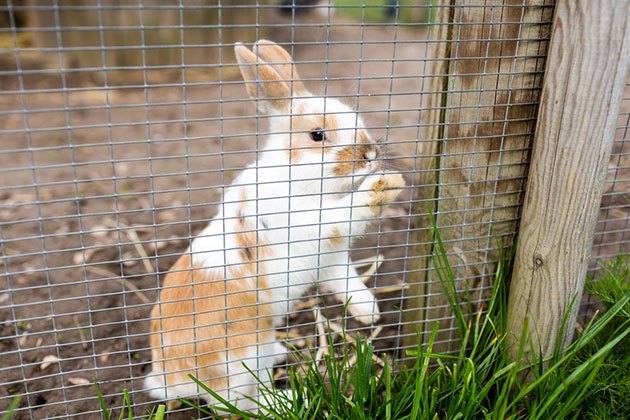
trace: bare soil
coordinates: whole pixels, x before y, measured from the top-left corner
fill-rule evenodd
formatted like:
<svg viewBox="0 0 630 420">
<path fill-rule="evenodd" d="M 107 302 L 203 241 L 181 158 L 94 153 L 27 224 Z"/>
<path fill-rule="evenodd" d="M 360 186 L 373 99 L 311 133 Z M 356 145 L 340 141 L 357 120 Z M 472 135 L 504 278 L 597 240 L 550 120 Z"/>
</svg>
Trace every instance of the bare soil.
<svg viewBox="0 0 630 420">
<path fill-rule="evenodd" d="M 16 413 L 18 418 L 44 418 L 72 415 L 97 417 L 99 408 L 93 381 L 98 382 L 109 407 L 121 406 L 123 388 L 127 388 L 140 413 L 151 406 L 148 396 L 141 391 L 141 379 L 149 371 L 148 316 L 160 279 L 149 271 L 166 272 L 195 236 L 216 213 L 222 191 L 240 169 L 256 158 L 256 149 L 264 137 L 255 134 L 266 130 L 263 120 L 259 121 L 233 66 L 222 69 L 221 85 L 192 70 L 186 73 L 187 88 L 182 88 L 182 72 L 154 72 L 66 73 L 25 74 L 22 82 L 29 93 L 20 96 L 18 78 L 3 78 L 0 111 L 16 111 L 3 117 L 2 128 L 11 131 L 0 136 L 1 202 L 2 233 L 5 277 L 0 287 L 12 293 L 2 293 L 0 333 L 1 407 L 7 407 L 11 395 L 26 394 L 19 406 L 33 409 Z M 344 100 L 360 109 L 374 136 L 387 137 L 392 167 L 411 169 L 409 157 L 415 155 L 426 44 L 424 31 L 392 28 L 362 28 L 350 26 L 300 28 L 292 37 L 298 44 L 330 39 L 330 44 L 295 45 L 294 55 L 303 78 L 314 93 L 343 96 Z M 410 223 L 408 203 L 390 207 L 381 223 L 373 225 L 373 233 L 356 242 L 355 259 L 384 254 L 387 259 L 371 283 L 377 288 L 402 283 Z M 401 292 L 379 293 L 384 329 L 374 342 L 382 351 L 399 347 Z M 288 317 L 289 331 L 306 337 L 299 344 L 315 344 L 312 310 L 306 309 Z M 339 303 L 326 298 L 327 316 L 340 317 Z M 278 29 L 270 36 L 279 42 L 291 40 L 291 30 Z M 42 369 L 42 363 L 48 356 L 61 359 Z M 188 418 L 195 413 L 189 410 L 174 418 Z M 348 329 L 362 327 L 350 318 Z M 401 202 L 410 203 L 408 191 Z"/>
<path fill-rule="evenodd" d="M 212 82 L 197 71 L 186 72 L 187 87 L 183 88 L 181 71 L 136 72 L 128 70 L 108 73 L 67 73 L 63 79 L 59 73 L 26 74 L 23 81 L 27 94 L 9 93 L 20 89 L 17 78 L 1 79 L 0 111 L 18 111 L 3 115 L 2 128 L 11 132 L 0 134 L 0 216 L 4 279 L 0 279 L 0 298 L 0 377 L 0 410 L 7 406 L 11 395 L 26 394 L 19 407 L 33 407 L 17 413 L 17 418 L 43 418 L 68 416 L 97 417 L 99 408 L 93 381 L 98 381 L 108 406 L 120 407 L 123 388 L 127 388 L 140 413 L 153 405 L 141 388 L 141 380 L 149 370 L 148 317 L 161 277 L 150 272 L 166 272 L 195 236 L 216 213 L 223 189 L 243 166 L 254 160 L 265 126 L 257 117 L 233 66 L 222 69 L 223 84 Z M 422 153 L 416 143 L 426 63 L 426 31 L 409 28 L 347 26 L 276 29 L 271 38 L 280 42 L 296 41 L 294 55 L 307 86 L 316 93 L 341 96 L 360 110 L 374 137 L 385 137 L 392 167 L 407 170 L 406 179 L 411 186 L 412 157 Z M 409 230 L 414 227 L 409 208 L 411 189 L 368 234 L 355 243 L 355 260 L 382 253 L 386 259 L 371 284 L 377 289 L 403 283 Z M 625 143 L 616 143 L 617 161 L 611 163 L 610 195 L 605 202 L 614 221 L 598 229 L 612 232 L 601 236 L 597 254 L 615 255 L 627 241 L 629 164 Z M 405 292 L 378 293 L 380 306 L 385 315 L 375 344 L 382 352 L 400 348 L 400 314 Z M 309 345 L 316 345 L 312 311 L 307 308 L 288 317 L 288 331 L 298 332 Z M 340 317 L 340 305 L 327 297 L 327 317 Z M 61 359 L 42 369 L 41 364 L 48 355 Z M 189 418 L 196 413 L 185 409 L 172 418 Z M 349 318 L 349 331 L 362 326 Z M 310 44 L 329 39 L 331 44 Z"/>
</svg>

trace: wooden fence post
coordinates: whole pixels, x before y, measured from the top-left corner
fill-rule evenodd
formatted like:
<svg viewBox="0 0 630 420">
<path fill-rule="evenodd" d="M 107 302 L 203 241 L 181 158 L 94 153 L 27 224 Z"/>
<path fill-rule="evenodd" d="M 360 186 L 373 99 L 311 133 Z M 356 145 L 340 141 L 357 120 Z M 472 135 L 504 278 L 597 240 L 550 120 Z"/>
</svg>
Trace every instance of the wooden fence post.
<svg viewBox="0 0 630 420">
<path fill-rule="evenodd" d="M 503 239 L 503 246 L 509 247 L 516 229 L 542 78 L 553 9 L 551 0 L 442 0 L 437 3 L 433 38 L 434 46 L 428 117 L 422 121 L 426 128 L 422 140 L 434 142 L 428 149 L 432 160 L 420 155 L 419 161 L 431 163 L 431 167 L 418 166 L 426 175 L 417 191 L 417 228 L 414 243 L 414 269 L 406 315 L 407 346 L 417 342 L 415 332 L 428 332 L 438 320 L 441 332 L 438 336 L 436 350 L 444 351 L 457 348 L 456 340 L 449 330 L 453 328 L 450 308 L 441 286 L 433 273 L 430 256 L 432 252 L 432 234 L 427 215 L 428 205 L 436 213 L 436 219 L 460 291 L 468 288 L 474 301 L 484 298 L 490 288 L 499 254 L 497 238 Z"/>
<path fill-rule="evenodd" d="M 535 349 L 545 356 L 554 353 L 557 338 L 562 334 L 562 346 L 571 341 L 592 246 L 595 222 L 600 203 L 614 135 L 614 131 L 630 60 L 630 1 L 557 0 L 556 8 L 526 192 L 509 300 L 508 328 L 510 333 L 510 349 L 514 357 L 527 318 L 529 336 Z M 562 319 L 569 312 L 565 331 L 561 331 Z"/>
</svg>

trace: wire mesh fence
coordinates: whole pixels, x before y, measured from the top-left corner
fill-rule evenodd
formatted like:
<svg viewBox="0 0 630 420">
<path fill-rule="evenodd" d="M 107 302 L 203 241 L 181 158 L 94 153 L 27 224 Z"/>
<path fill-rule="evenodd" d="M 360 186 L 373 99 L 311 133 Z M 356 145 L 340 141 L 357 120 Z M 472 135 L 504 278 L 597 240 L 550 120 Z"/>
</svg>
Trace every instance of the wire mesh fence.
<svg viewBox="0 0 630 420">
<path fill-rule="evenodd" d="M 630 84 L 626 83 L 620 112 L 618 117 L 613 148 L 600 214 L 597 225 L 592 258 L 596 271 L 598 262 L 615 257 L 620 254 L 628 254 L 628 196 L 630 175 L 628 171 L 630 164 L 629 160 L 630 147 L 628 143 L 630 139 Z"/>
<path fill-rule="evenodd" d="M 489 260 L 500 243 L 508 246 L 517 231 L 539 89 L 520 84 L 523 76 L 542 81 L 543 70 L 521 70 L 520 63 L 543 63 L 553 10 L 553 1 L 486 6 L 483 22 L 464 20 L 465 12 L 481 5 L 444 6 L 425 1 L 374 2 L 144 1 L 37 1 L 0 3 L 0 117 L 0 245 L 2 250 L 0 399 L 2 411 L 16 394 L 23 396 L 16 416 L 25 418 L 97 416 L 100 411 L 93 382 L 97 382 L 111 407 L 120 407 L 124 388 L 135 406 L 149 408 L 160 399 L 144 390 L 154 359 L 191 361 L 182 355 L 164 355 L 171 349 L 216 355 L 203 363 L 220 372 L 214 389 L 247 389 L 235 367 L 254 348 L 252 368 L 263 374 L 268 367 L 280 387 L 296 356 L 283 357 L 283 347 L 270 347 L 276 341 L 305 354 L 325 350 L 329 331 L 339 341 L 359 333 L 370 337 L 378 352 L 403 359 L 417 302 L 430 309 L 423 322 L 443 321 L 443 342 L 455 349 L 454 326 L 436 289 L 411 287 L 417 273 L 431 270 L 415 262 L 428 256 L 421 234 L 430 229 L 423 218 L 436 198 L 422 199 L 421 188 L 461 186 L 461 196 L 437 196 L 439 204 L 464 198 L 465 208 L 440 211 L 461 215 L 448 227 L 458 232 L 452 241 L 457 277 L 472 282 L 475 302 L 486 299 L 492 273 L 474 271 L 479 262 L 461 250 L 464 242 L 475 241 L 475 253 Z M 593 261 L 628 252 L 627 149 L 629 100 L 626 91 L 595 246 Z M 276 54 L 264 59 L 281 78 L 272 81 L 261 62 L 241 63 L 241 69 L 254 69 L 249 88 L 256 105 L 248 97 L 233 48 L 241 41 L 250 52 L 258 39 L 270 39 L 283 46 L 297 64 L 288 73 Z M 383 171 L 402 175 L 401 193 L 376 212 L 361 216 L 361 192 L 371 191 L 370 178 Z M 479 94 L 476 102 L 431 103 L 440 63 L 451 62 L 451 73 L 477 75 L 479 83 L 462 85 L 454 79 L 445 89 L 451 94 Z M 452 170 L 492 172 L 481 191 L 472 182 L 445 176 Z M 485 28 L 477 41 L 488 41 L 483 49 L 469 49 L 472 42 L 457 35 L 476 22 Z M 456 152 L 459 136 L 494 142 L 492 148 Z M 427 162 L 443 158 L 434 184 L 426 183 Z M 480 118 L 500 97 L 506 108 L 489 120 Z M 525 117 L 510 110 L 516 98 L 531 107 Z M 462 19 L 443 24 L 435 16 L 460 11 Z M 493 51 L 494 41 L 514 41 L 517 49 Z M 250 346 L 247 337 L 261 333 L 269 347 Z M 431 124 L 430 112 L 447 113 L 446 125 Z M 262 292 L 276 302 L 272 310 L 256 304 Z M 435 130 L 449 130 L 448 141 L 436 148 Z M 448 59 L 436 58 L 436 51 L 448 44 L 455 53 Z M 313 102 L 300 101 L 306 95 L 296 81 L 298 72 Z M 506 173 L 513 173 L 509 190 L 498 186 Z M 509 81 L 506 86 L 484 82 L 495 75 Z M 270 91 L 290 79 L 288 94 Z M 490 218 L 478 219 L 479 206 L 491 209 Z M 434 36 L 441 28 L 455 35 L 447 40 Z M 188 307 L 154 306 L 158 299 Z M 189 319 L 175 327 L 165 327 L 172 319 Z M 523 122 L 517 131 L 506 132 L 506 125 Z M 188 418 L 196 413 L 179 408 L 176 413 Z M 500 140 L 519 137 L 520 146 Z M 533 36 L 526 29 L 534 26 L 542 29 Z M 495 128 L 489 135 L 483 128 L 487 122 Z M 353 297 L 346 309 L 346 290 Z M 493 59 L 504 64 L 494 70 Z"/>
<path fill-rule="evenodd" d="M 596 278 L 605 273 L 605 266 L 619 256 L 627 256 L 630 251 L 630 246 L 628 238 L 629 219 L 629 185 L 630 175 L 628 171 L 630 163 L 628 159 L 630 148 L 628 144 L 630 137 L 629 129 L 630 125 L 630 83 L 626 83 L 616 127 L 613 148 L 607 174 L 606 183 L 596 227 L 592 253 L 589 269 L 589 277 Z M 586 293 L 582 300 L 581 315 L 583 320 L 590 319 L 595 312 L 602 309 L 601 304 Z"/>
</svg>

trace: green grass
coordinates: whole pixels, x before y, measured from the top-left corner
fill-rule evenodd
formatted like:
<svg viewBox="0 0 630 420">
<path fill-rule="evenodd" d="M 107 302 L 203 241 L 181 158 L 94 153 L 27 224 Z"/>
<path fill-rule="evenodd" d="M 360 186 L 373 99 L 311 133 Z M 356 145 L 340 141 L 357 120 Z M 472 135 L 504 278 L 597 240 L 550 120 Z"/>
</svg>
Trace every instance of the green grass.
<svg viewBox="0 0 630 420">
<path fill-rule="evenodd" d="M 460 300 L 440 236 L 436 229 L 433 262 L 438 277 L 446 290 L 458 327 L 461 350 L 456 354 L 443 354 L 433 351 L 438 331 L 437 323 L 424 346 L 419 336 L 418 346 L 406 353 L 412 362 L 406 365 L 396 364 L 383 355 L 377 355 L 370 341 L 358 337 L 354 343 L 344 341 L 336 354 L 325 355 L 319 364 L 295 351 L 302 363 L 292 366 L 288 374 L 290 390 L 280 390 L 260 384 L 262 400 L 256 413 L 243 412 L 199 381 L 190 377 L 203 389 L 219 401 L 219 405 L 205 408 L 194 401 L 181 400 L 188 406 L 211 418 L 228 415 L 248 419 L 300 420 L 305 419 L 530 419 L 623 419 L 630 410 L 630 288 L 630 263 L 628 257 L 620 258 L 604 267 L 605 275 L 597 281 L 588 282 L 586 291 L 599 297 L 608 309 L 593 319 L 576 337 L 572 344 L 548 358 L 525 362 L 528 358 L 520 357 L 518 363 L 508 359 L 506 349 L 507 299 L 513 255 L 505 255 L 498 264 L 492 296 L 482 310 L 470 316 L 472 305 L 468 299 Z M 127 391 L 119 419 L 133 417 Z M 108 420 L 112 418 L 112 411 L 108 410 L 97 387 L 103 415 Z M 531 349 L 526 336 L 520 339 L 520 355 Z M 165 407 L 161 406 L 151 418 L 162 419 Z M 334 340 L 331 334 L 328 338 L 332 349 Z"/>
<path fill-rule="evenodd" d="M 135 416 L 130 397 L 126 387 L 123 391 L 123 404 L 120 412 L 118 418 L 120 420 L 127 418 L 129 420 L 133 420 Z M 113 409 L 108 408 L 105 402 L 98 383 L 95 383 L 96 392 L 101 410 L 102 417 L 106 420 L 113 420 L 114 418 Z M 166 407 L 163 403 L 149 410 L 146 416 L 141 416 L 149 420 L 164 420 Z"/>
<path fill-rule="evenodd" d="M 391 14 L 390 8 L 388 0 L 335 0 L 335 10 L 338 14 L 352 17 L 364 21 L 381 22 L 394 21 L 396 16 Z M 404 7 L 407 6 L 416 6 L 421 5 L 420 2 L 411 0 L 400 0 L 400 6 L 398 9 L 398 22 L 411 23 L 428 23 L 430 12 L 428 7 Z M 425 5 L 430 5 L 432 0 L 425 0 Z"/>
<path fill-rule="evenodd" d="M 498 266 L 493 293 L 483 312 L 469 316 L 471 305 L 469 301 L 461 301 L 455 290 L 454 277 L 438 232 L 436 230 L 434 264 L 439 278 L 445 288 L 457 322 L 462 346 L 458 354 L 441 354 L 433 351 L 438 329 L 436 325 L 426 344 L 406 353 L 414 359 L 410 367 L 396 366 L 383 355 L 384 367 L 373 361 L 374 349 L 370 342 L 359 338 L 355 344 L 344 343 L 341 354 L 325 356 L 323 369 L 314 362 L 305 361 L 289 371 L 290 391 L 283 391 L 260 385 L 263 400 L 257 413 L 244 413 L 198 381 L 199 385 L 222 403 L 209 409 L 188 400 L 186 404 L 211 417 L 221 413 L 248 419 L 434 419 L 506 419 L 615 418 L 616 413 L 627 413 L 628 378 L 627 371 L 627 346 L 621 350 L 630 333 L 630 320 L 627 315 L 630 294 L 613 292 L 608 300 L 608 310 L 584 328 L 571 345 L 549 358 L 517 363 L 507 358 L 506 343 L 507 297 L 513 255 L 506 255 Z M 519 348 L 522 356 L 531 345 L 524 335 Z M 610 286 L 589 289 L 596 294 L 611 290 Z M 628 271 L 616 277 L 628 280 Z M 619 398 L 622 402 L 611 404 L 611 398 Z M 602 403 L 592 404 L 593 398 Z M 626 354 L 619 360 L 618 353 Z M 352 357 L 357 362 L 348 363 Z"/>
<path fill-rule="evenodd" d="M 601 269 L 604 275 L 595 280 L 590 278 L 585 285 L 585 292 L 598 297 L 607 308 L 611 307 L 617 302 L 630 293 L 630 257 L 621 255 L 614 260 L 610 261 L 603 265 Z M 622 309 L 622 316 L 626 318 L 630 318 L 630 304 Z"/>
<path fill-rule="evenodd" d="M 600 370 L 594 378 L 587 397 L 583 404 L 584 409 L 583 418 L 596 420 L 617 419 L 625 418 L 630 411 L 630 336 L 626 336 L 610 353 L 604 361 Z M 604 275 L 595 281 L 590 279 L 586 285 L 585 289 L 587 293 L 597 296 L 608 309 L 630 294 L 630 258 L 621 256 L 601 267 Z M 596 337 L 586 350 L 577 360 L 581 361 L 605 345 L 607 338 L 616 334 L 620 326 L 630 318 L 630 303 L 627 303 L 620 311 L 618 316 L 605 328 L 601 336 Z"/>
<path fill-rule="evenodd" d="M 14 397 L 11 402 L 7 408 L 6 412 L 2 415 L 2 420 L 9 420 L 12 418 L 13 414 L 18 407 L 21 400 L 21 396 L 17 395 L 19 396 Z"/>
</svg>

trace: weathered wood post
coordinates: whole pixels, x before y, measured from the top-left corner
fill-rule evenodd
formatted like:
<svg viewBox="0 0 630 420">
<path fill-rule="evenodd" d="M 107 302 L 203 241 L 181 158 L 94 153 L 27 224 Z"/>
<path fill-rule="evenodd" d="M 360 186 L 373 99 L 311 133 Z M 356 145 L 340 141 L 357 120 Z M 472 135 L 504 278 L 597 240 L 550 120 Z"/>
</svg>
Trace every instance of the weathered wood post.
<svg viewBox="0 0 630 420">
<path fill-rule="evenodd" d="M 630 61 L 630 1 L 557 0 L 552 33 L 521 222 L 509 300 L 508 326 L 511 340 L 510 348 L 514 357 L 527 318 L 529 336 L 535 349 L 545 356 L 552 354 L 560 333 L 563 346 L 571 341 L 592 246 L 595 223 L 600 203 L 613 141 L 615 127 Z M 561 331 L 562 320 L 569 310 L 565 331 Z"/>
<path fill-rule="evenodd" d="M 424 176 L 418 189 L 416 214 L 426 215 L 429 207 L 436 215 L 436 220 L 460 291 L 469 288 L 474 301 L 484 297 L 491 286 L 500 250 L 497 241 L 502 240 L 505 247 L 510 247 L 516 229 L 540 90 L 553 9 L 551 0 L 442 0 L 437 3 L 433 39 L 435 48 L 427 116 L 422 141 L 432 140 L 432 146 L 422 154 L 435 157 L 431 160 L 419 155 L 419 160 L 430 166 L 420 165 Z M 430 331 L 436 321 L 440 321 L 439 350 L 456 348 L 450 309 L 442 288 L 431 268 L 432 234 L 427 216 L 420 216 L 417 222 L 414 271 L 406 315 L 407 344 L 412 346 L 416 338 L 415 332 Z"/>
</svg>

